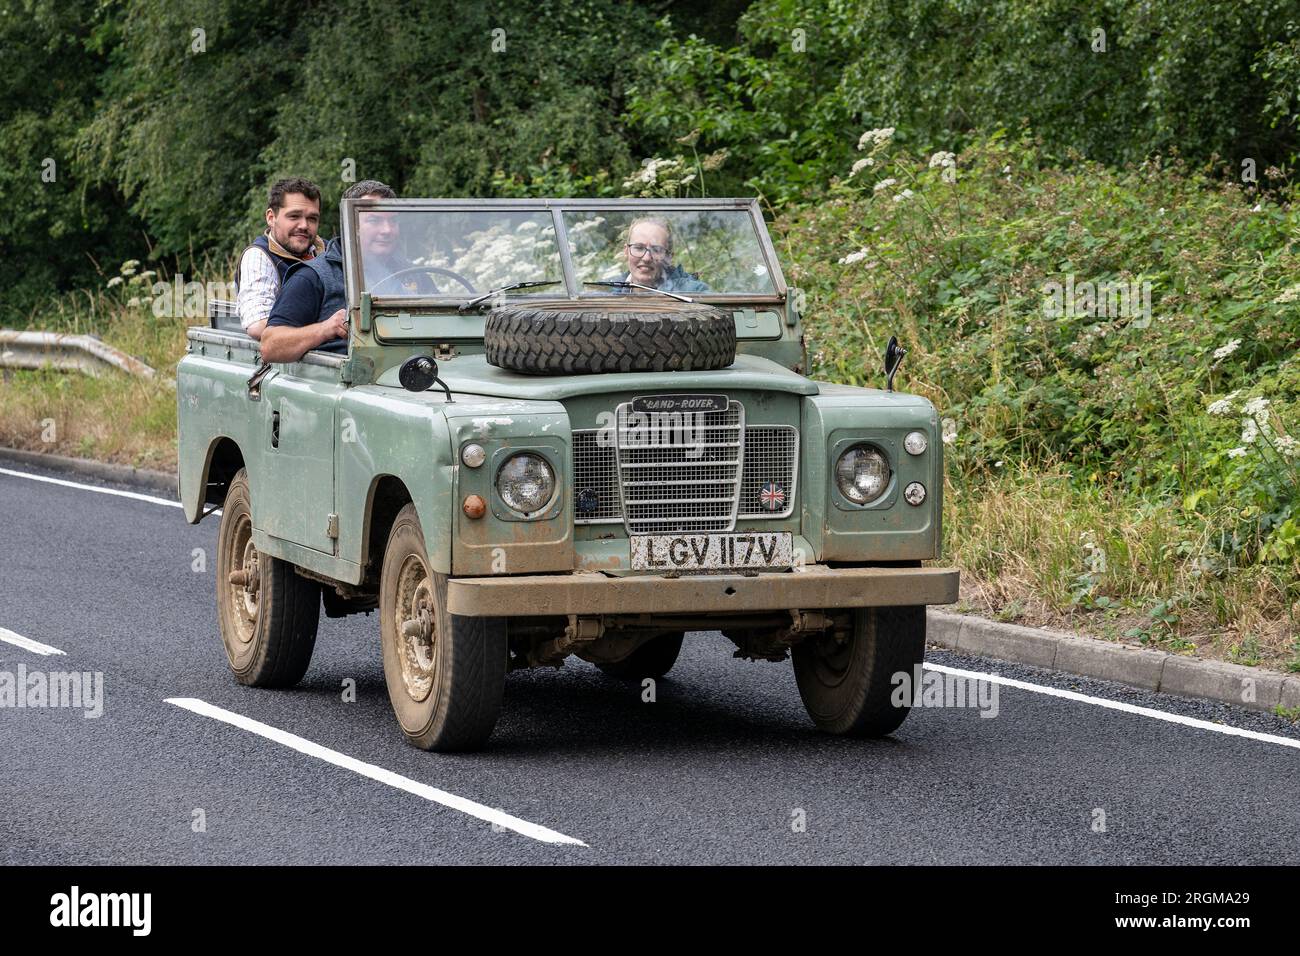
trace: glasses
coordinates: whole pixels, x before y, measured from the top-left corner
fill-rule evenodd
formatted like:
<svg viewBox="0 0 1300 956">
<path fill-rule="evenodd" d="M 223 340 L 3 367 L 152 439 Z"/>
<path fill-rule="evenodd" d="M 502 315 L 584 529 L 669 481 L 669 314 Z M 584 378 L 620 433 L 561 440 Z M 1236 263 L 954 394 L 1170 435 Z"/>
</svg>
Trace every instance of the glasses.
<svg viewBox="0 0 1300 956">
<path fill-rule="evenodd" d="M 651 253 L 654 258 L 662 258 L 666 255 L 668 251 L 667 247 L 660 245 L 649 245 L 641 243 L 631 243 L 626 245 L 627 250 L 636 258 L 641 258 L 645 256 L 647 252 Z"/>
</svg>

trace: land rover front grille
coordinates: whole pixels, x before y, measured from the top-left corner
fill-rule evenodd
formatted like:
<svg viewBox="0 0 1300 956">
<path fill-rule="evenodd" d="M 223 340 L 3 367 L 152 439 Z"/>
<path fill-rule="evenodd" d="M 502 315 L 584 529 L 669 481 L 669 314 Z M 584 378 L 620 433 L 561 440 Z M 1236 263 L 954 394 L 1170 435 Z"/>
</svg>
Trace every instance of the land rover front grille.
<svg viewBox="0 0 1300 956">
<path fill-rule="evenodd" d="M 743 408 L 733 400 L 726 411 L 705 413 L 703 426 L 687 441 L 662 430 L 646 433 L 628 432 L 626 406 L 617 414 L 619 448 L 614 447 L 614 430 L 587 429 L 573 431 L 575 519 L 578 524 L 623 522 L 626 507 L 628 531 L 634 533 L 729 531 L 737 518 L 784 518 L 793 511 L 798 455 L 798 429 L 788 425 L 744 425 Z"/>
<path fill-rule="evenodd" d="M 630 403 L 621 404 L 616 411 L 616 450 L 621 483 L 623 516 L 629 533 L 694 532 L 725 531 L 735 527 L 743 455 L 744 409 L 739 402 L 731 400 L 723 411 L 653 416 L 633 411 Z"/>
</svg>

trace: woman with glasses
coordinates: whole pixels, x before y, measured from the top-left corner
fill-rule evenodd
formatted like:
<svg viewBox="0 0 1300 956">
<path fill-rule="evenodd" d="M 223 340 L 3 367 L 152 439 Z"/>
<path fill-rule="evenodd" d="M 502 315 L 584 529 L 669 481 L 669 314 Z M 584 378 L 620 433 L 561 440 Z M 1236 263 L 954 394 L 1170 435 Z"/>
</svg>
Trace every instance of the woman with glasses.
<svg viewBox="0 0 1300 956">
<path fill-rule="evenodd" d="M 669 292 L 704 292 L 711 291 L 709 286 L 697 277 L 672 262 L 672 230 L 667 220 L 659 217 L 642 217 L 634 220 L 629 226 L 622 251 L 622 257 L 627 268 L 627 273 L 610 281 L 636 283 Z M 617 290 L 621 293 L 638 292 L 634 287 Z"/>
</svg>

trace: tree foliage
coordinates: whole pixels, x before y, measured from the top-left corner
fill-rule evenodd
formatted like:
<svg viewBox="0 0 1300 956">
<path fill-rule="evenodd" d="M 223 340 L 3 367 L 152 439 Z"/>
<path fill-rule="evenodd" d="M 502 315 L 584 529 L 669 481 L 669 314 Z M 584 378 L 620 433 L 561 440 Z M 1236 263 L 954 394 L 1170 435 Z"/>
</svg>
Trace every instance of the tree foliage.
<svg viewBox="0 0 1300 956">
<path fill-rule="evenodd" d="M 740 20 L 740 44 L 726 48 L 694 37 L 665 39 L 652 58 L 654 81 L 633 90 L 629 111 L 639 124 L 667 139 L 700 128 L 704 146 L 733 149 L 733 171 L 777 202 L 799 197 L 847 164 L 860 129 L 896 126 L 900 139 L 927 150 L 960 148 L 977 131 L 1027 124 L 1040 134 L 1049 155 L 1059 159 L 1077 153 L 1109 165 L 1139 161 L 1155 153 L 1176 151 L 1193 160 L 1254 161 L 1259 170 L 1290 158 L 1297 146 L 1294 121 L 1298 6 L 1295 0 L 1152 2 L 1148 0 L 827 0 L 816 5 L 785 0 L 757 0 Z"/>
<path fill-rule="evenodd" d="M 407 195 L 467 196 L 587 189 L 595 172 L 634 167 L 635 136 L 622 126 L 623 93 L 639 55 L 658 41 L 654 19 L 663 11 L 613 0 L 555 0 L 541 5 L 363 0 L 286 4 L 268 0 L 15 0 L 0 12 L 0 40 L 7 68 L 0 78 L 0 143 L 7 160 L 0 177 L 8 214 L 0 223 L 0 249 L 19 280 L 2 306 L 8 322 L 43 294 L 87 283 L 131 255 L 192 261 L 244 241 L 257 229 L 269 182 L 287 174 L 315 178 L 325 194 L 323 233 L 335 231 L 338 197 L 352 179 L 382 178 Z M 59 179 L 41 183 L 41 160 L 48 155 L 58 160 Z M 708 15 L 696 14 L 693 22 L 717 25 Z"/>
<path fill-rule="evenodd" d="M 946 459 L 950 476 L 978 482 L 1022 462 L 1037 471 L 1067 467 L 1081 486 L 1112 487 L 1183 503 L 1191 524 L 1236 558 L 1300 561 L 1300 549 L 1280 551 L 1279 537 L 1300 529 L 1300 252 L 1300 208 L 1254 189 L 1197 174 L 1182 164 L 1153 160 L 1120 171 L 1083 161 L 1065 170 L 1047 160 L 1040 142 L 993 135 L 956 154 L 914 155 L 882 133 L 858 155 L 873 160 L 825 191 L 821 202 L 791 210 L 774 224 L 792 267 L 787 277 L 808 296 L 808 330 L 814 378 L 879 386 L 878 359 L 887 336 L 896 332 L 909 348 L 906 388 L 929 396 L 953 426 Z"/>
<path fill-rule="evenodd" d="M 4 203 L 0 223 L 0 258 L 9 270 L 0 309 L 10 311 L 64 285 L 66 277 L 89 275 L 106 248 L 132 248 L 135 223 L 122 213 L 122 198 L 114 183 L 93 180 L 74 159 L 77 136 L 94 115 L 99 78 L 107 68 L 109 52 L 118 41 L 114 23 L 96 17 L 94 0 L 0 4 L 0 48 L 4 53 L 0 82 L 0 196 Z"/>
</svg>

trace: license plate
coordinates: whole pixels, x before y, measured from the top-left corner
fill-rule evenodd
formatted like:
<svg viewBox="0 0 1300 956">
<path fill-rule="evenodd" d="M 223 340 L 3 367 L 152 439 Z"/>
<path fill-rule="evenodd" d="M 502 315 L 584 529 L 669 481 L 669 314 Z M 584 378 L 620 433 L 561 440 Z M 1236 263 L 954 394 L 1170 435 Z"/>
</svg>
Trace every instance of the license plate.
<svg viewBox="0 0 1300 956">
<path fill-rule="evenodd" d="M 634 535 L 631 539 L 631 555 L 632 569 L 642 571 L 718 571 L 722 570 L 787 568 L 793 565 L 792 534 L 788 532 L 740 532 L 734 533 L 679 534 L 673 535 Z"/>
</svg>

